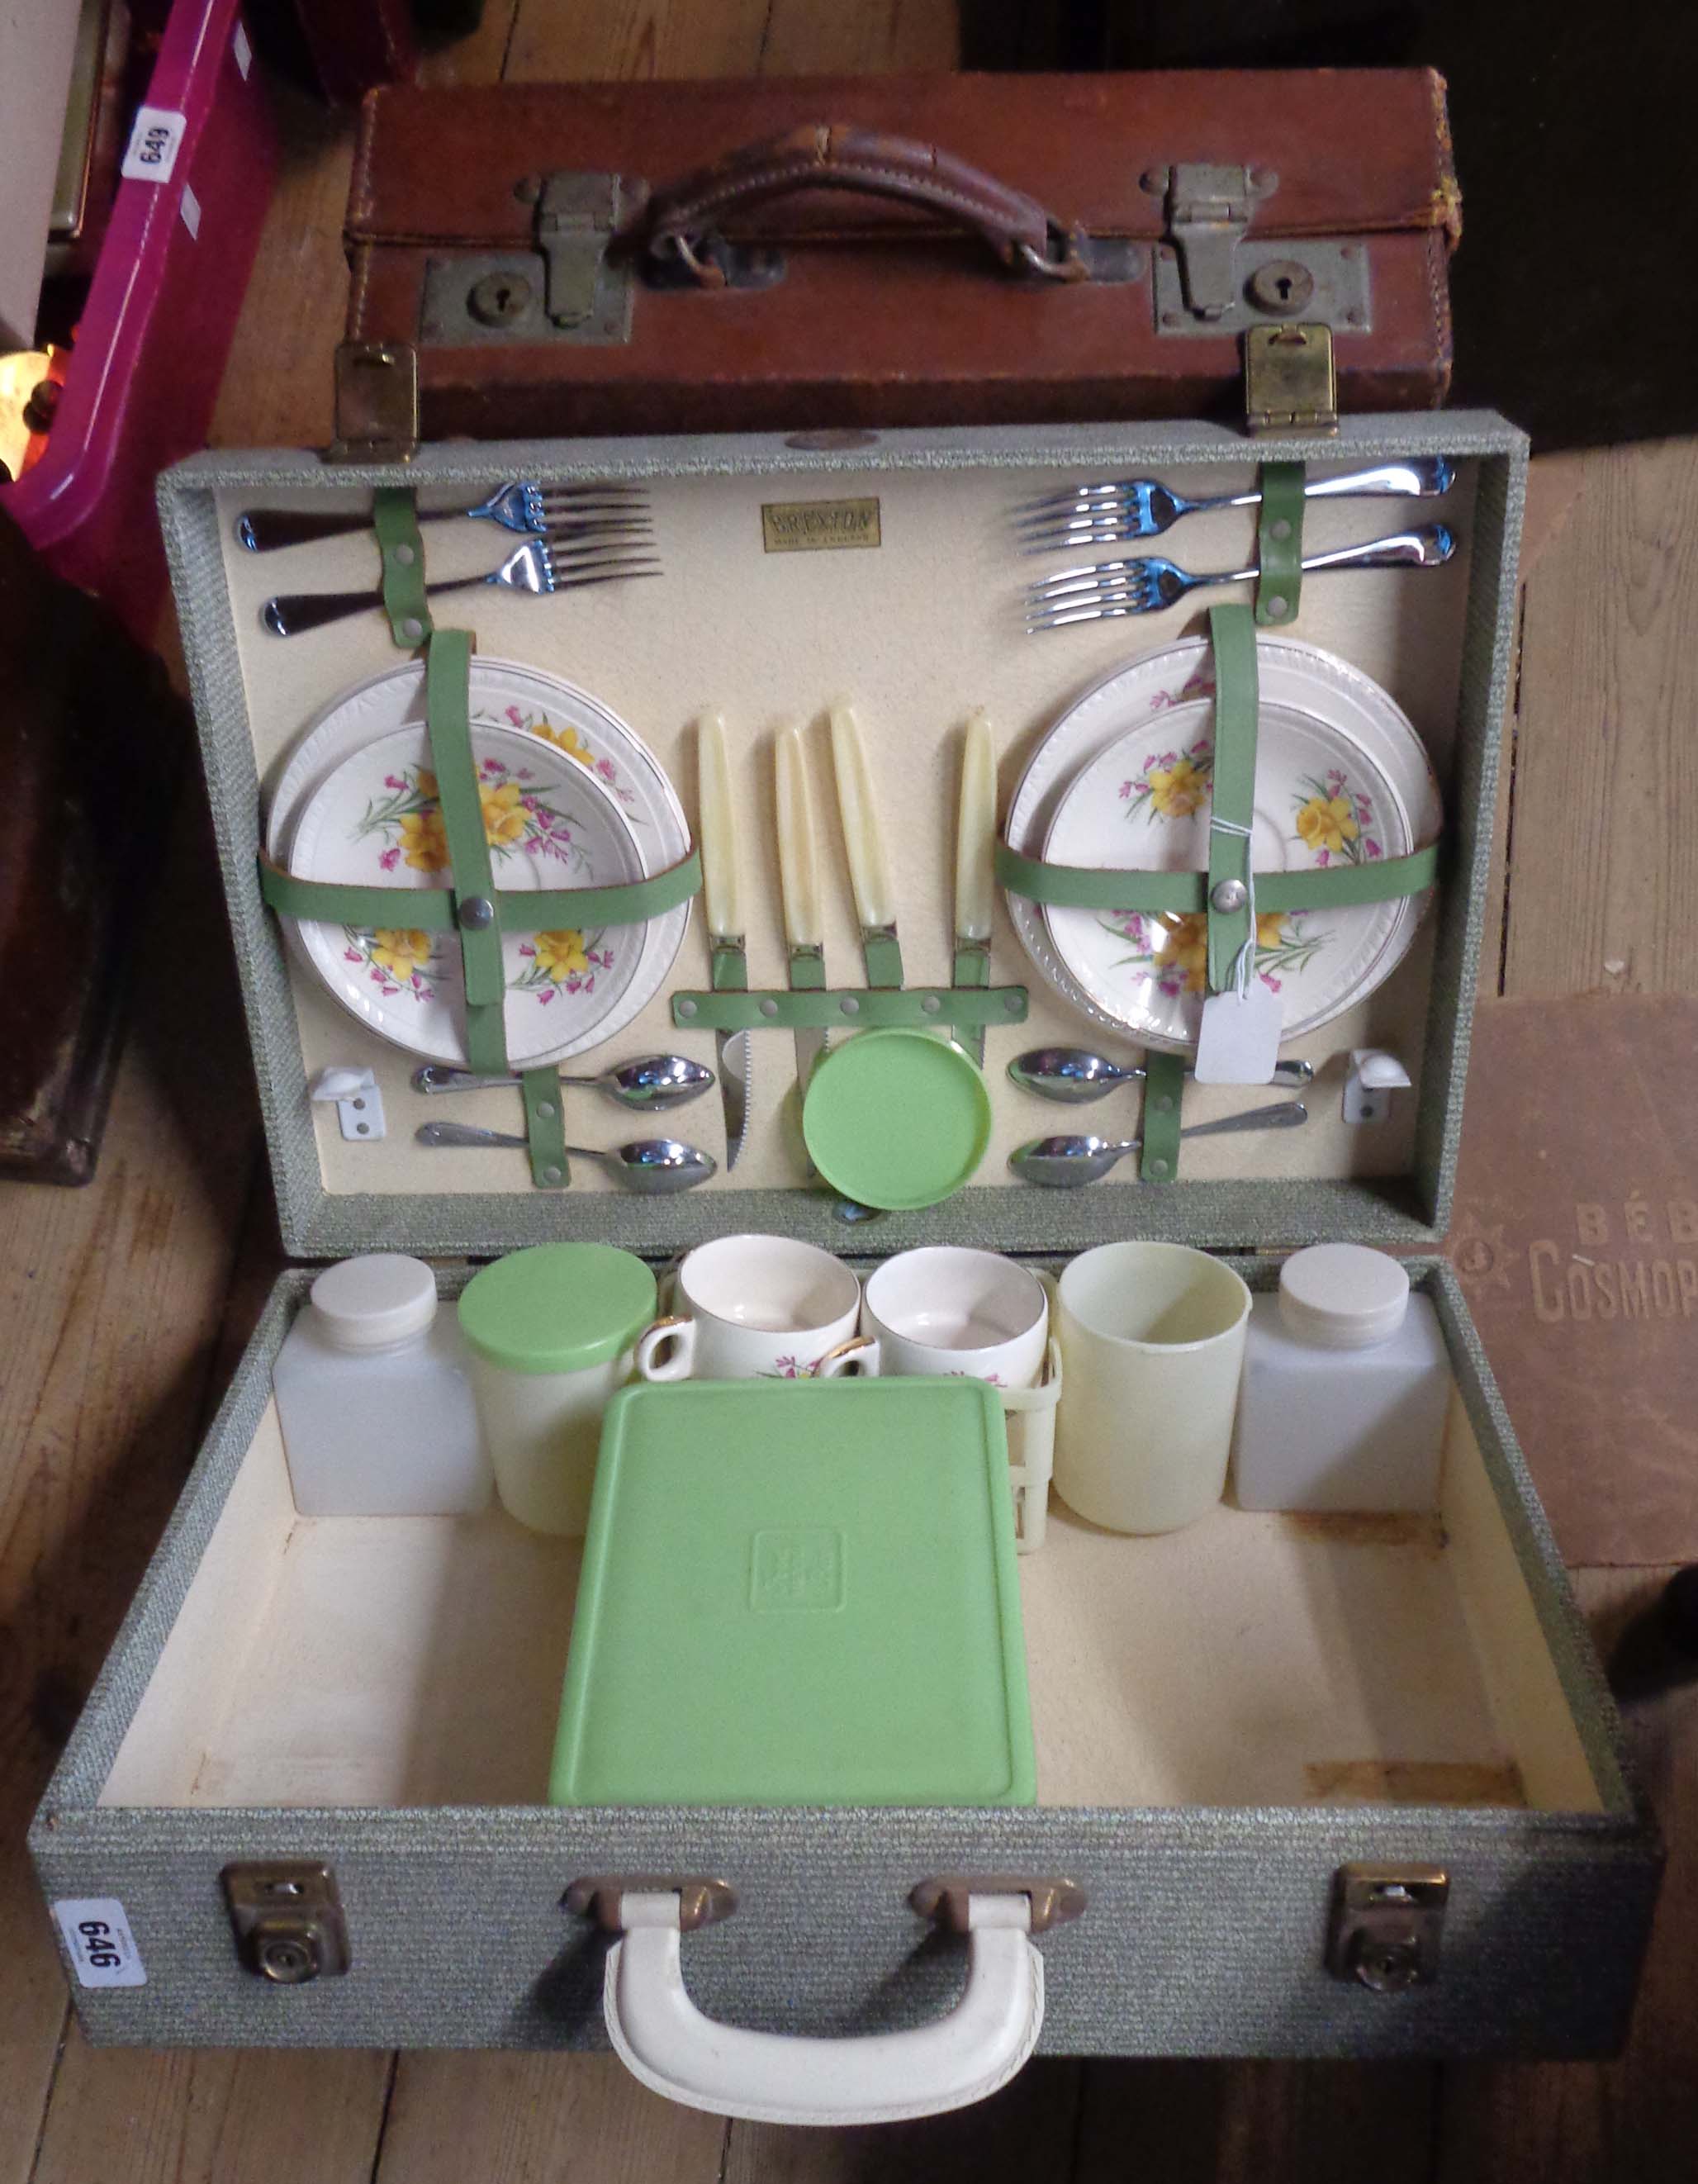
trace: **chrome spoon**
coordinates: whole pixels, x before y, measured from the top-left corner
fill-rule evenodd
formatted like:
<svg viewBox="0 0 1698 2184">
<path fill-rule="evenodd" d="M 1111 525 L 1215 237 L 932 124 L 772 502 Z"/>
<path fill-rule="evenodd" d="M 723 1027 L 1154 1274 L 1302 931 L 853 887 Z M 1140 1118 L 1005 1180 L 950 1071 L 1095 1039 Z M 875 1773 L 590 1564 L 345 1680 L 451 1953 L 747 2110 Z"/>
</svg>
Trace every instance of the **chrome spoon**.
<svg viewBox="0 0 1698 2184">
<path fill-rule="evenodd" d="M 1007 1072 L 1010 1079 L 1023 1089 L 1055 1102 L 1082 1105 L 1101 1098 L 1119 1085 L 1144 1079 L 1147 1071 L 1141 1066 L 1121 1065 L 1087 1050 L 1067 1047 L 1054 1047 L 1027 1051 L 1009 1063 Z M 1313 1081 L 1314 1066 L 1302 1060 L 1278 1062 L 1269 1082 L 1301 1088 Z"/>
<path fill-rule="evenodd" d="M 634 1109 L 658 1112 L 683 1104 L 704 1093 L 715 1081 L 712 1069 L 683 1056 L 662 1055 L 638 1059 L 588 1076 L 560 1075 L 562 1086 L 598 1089 L 620 1104 Z M 523 1080 L 518 1073 L 483 1075 L 445 1065 L 426 1064 L 415 1071 L 411 1082 L 415 1091 L 428 1094 L 470 1091 L 519 1085 Z"/>
<path fill-rule="evenodd" d="M 1010 1155 L 1009 1167 L 1024 1180 L 1047 1187 L 1074 1188 L 1099 1180 L 1126 1154 L 1140 1150 L 1141 1139 L 1111 1142 L 1091 1135 L 1049 1137 L 1030 1141 Z M 1301 1126 L 1307 1119 L 1307 1109 L 1300 1101 L 1289 1101 L 1185 1128 L 1178 1134 L 1183 1138 Z"/>
<path fill-rule="evenodd" d="M 616 1148 L 601 1149 L 570 1145 L 564 1149 L 570 1157 L 590 1159 L 607 1165 L 626 1189 L 641 1195 L 660 1195 L 682 1191 L 706 1180 L 716 1172 L 717 1162 L 698 1148 L 666 1138 L 637 1140 Z M 527 1140 L 521 1135 L 450 1123 L 426 1123 L 415 1132 L 416 1142 L 427 1147 L 492 1147 L 527 1150 Z"/>
</svg>

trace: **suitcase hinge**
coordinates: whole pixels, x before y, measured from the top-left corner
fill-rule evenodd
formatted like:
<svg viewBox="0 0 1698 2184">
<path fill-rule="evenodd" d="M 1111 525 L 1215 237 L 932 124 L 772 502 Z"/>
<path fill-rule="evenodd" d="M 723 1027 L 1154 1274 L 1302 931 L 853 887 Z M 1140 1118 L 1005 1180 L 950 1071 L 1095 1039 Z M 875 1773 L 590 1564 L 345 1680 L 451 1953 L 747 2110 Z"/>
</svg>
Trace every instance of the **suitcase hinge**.
<svg viewBox="0 0 1698 2184">
<path fill-rule="evenodd" d="M 326 462 L 409 461 L 416 451 L 419 434 L 417 355 L 410 344 L 390 342 L 367 343 L 343 342 L 335 353 L 335 438 L 323 455 Z"/>
<path fill-rule="evenodd" d="M 1247 430 L 1253 434 L 1337 433 L 1339 420 L 1332 332 L 1325 324 L 1250 326 L 1244 335 L 1244 376 Z"/>
</svg>

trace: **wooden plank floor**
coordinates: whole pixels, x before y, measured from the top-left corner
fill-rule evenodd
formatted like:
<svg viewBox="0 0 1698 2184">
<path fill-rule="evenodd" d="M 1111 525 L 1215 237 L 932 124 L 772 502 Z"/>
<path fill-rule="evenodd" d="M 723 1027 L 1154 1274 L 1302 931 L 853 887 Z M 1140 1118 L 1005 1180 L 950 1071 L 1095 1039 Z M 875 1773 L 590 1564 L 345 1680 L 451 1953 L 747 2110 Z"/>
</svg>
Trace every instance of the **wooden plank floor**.
<svg viewBox="0 0 1698 2184">
<path fill-rule="evenodd" d="M 273 2179 L 455 2184 L 570 2179 L 609 2184 L 825 2184 L 827 2179 L 1161 2176 L 1166 2184 L 1321 2184 L 1372 2171 L 1398 2184 L 1473 2184 L 1473 2179 L 1690 2179 L 1698 2123 L 1698 1691 L 1651 1703 L 1633 1719 L 1644 1771 L 1673 1843 L 1673 1861 L 1632 2046 L 1617 2063 L 1556 2067 L 1038 2063 L 985 2108 L 916 2126 L 834 2135 L 721 2124 L 654 2100 L 606 2057 L 92 2052 L 77 2037 L 21 1846 L 27 1817 L 179 1488 L 209 1407 L 279 1260 L 203 813 L 190 794 L 142 954 L 136 1020 L 97 1180 L 86 1192 L 0 1188 L 0 2184 Z M 1698 650 L 1681 640 L 1698 619 L 1698 442 L 1565 458 L 1537 465 L 1513 768 L 1500 821 L 1504 992 L 1698 990 L 1698 838 L 1691 826 Z M 952 65 L 957 41 L 949 0 L 489 0 L 479 33 L 426 64 L 434 81 L 859 70 Z M 287 156 L 215 422 L 220 443 L 321 443 L 329 434 L 327 357 L 341 323 L 348 125 L 290 103 Z M 1578 1578 L 1606 1636 L 1667 1574 L 1651 1566 Z"/>
</svg>

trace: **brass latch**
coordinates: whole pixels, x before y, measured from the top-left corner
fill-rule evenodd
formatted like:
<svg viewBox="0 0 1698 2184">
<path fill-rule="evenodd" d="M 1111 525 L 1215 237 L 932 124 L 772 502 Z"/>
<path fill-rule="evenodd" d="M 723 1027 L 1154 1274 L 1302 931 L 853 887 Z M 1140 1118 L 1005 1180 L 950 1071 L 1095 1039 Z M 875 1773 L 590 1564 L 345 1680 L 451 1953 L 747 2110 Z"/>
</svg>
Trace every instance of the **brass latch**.
<svg viewBox="0 0 1698 2184">
<path fill-rule="evenodd" d="M 228 1864 L 220 1875 L 241 1961 L 250 1972 L 280 1985 L 304 1984 L 319 1977 L 346 1974 L 352 1964 L 348 1933 L 333 1870 L 326 1864 L 304 1861 L 253 1861 Z"/>
<path fill-rule="evenodd" d="M 419 432 L 417 352 L 408 343 L 342 342 L 335 351 L 335 438 L 323 457 L 328 462 L 408 461 L 417 450 Z"/>
<path fill-rule="evenodd" d="M 1390 1994 L 1434 1981 L 1439 1975 L 1441 1932 L 1449 1887 L 1446 1871 L 1434 1865 L 1356 1863 L 1340 1868 L 1337 1873 L 1327 1953 L 1327 1967 L 1339 1978 L 1356 1981 L 1376 1992 Z"/>
<path fill-rule="evenodd" d="M 1253 433 L 1337 433 L 1339 420 L 1332 332 L 1325 324 L 1251 326 L 1244 335 L 1244 393 L 1247 429 Z"/>
</svg>

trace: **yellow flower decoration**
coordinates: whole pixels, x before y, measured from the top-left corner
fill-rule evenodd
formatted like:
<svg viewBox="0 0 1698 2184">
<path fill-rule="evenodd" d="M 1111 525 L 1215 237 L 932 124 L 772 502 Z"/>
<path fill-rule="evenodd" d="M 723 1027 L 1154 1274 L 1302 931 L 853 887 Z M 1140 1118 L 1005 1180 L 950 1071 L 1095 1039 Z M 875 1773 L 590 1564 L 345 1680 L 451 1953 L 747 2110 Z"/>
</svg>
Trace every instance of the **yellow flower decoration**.
<svg viewBox="0 0 1698 2184">
<path fill-rule="evenodd" d="M 590 968 L 582 930 L 571 929 L 537 933 L 535 945 L 536 967 L 551 982 L 558 984 L 574 974 L 585 973 Z"/>
<path fill-rule="evenodd" d="M 1256 944 L 1259 949 L 1271 950 L 1281 947 L 1286 939 L 1284 913 L 1258 913 L 1256 919 Z"/>
<path fill-rule="evenodd" d="M 1208 794 L 1208 783 L 1189 758 L 1181 757 L 1170 768 L 1153 770 L 1147 775 L 1155 810 L 1169 818 L 1191 816 L 1200 808 Z"/>
<path fill-rule="evenodd" d="M 420 768 L 418 772 L 416 779 L 417 790 L 421 798 L 434 801 L 439 799 L 439 786 L 437 778 L 431 770 Z"/>
<path fill-rule="evenodd" d="M 420 929 L 381 929 L 375 933 L 370 953 L 371 961 L 399 983 L 405 984 L 427 967 L 431 954 L 430 935 Z"/>
<path fill-rule="evenodd" d="M 548 725 L 537 725 L 533 732 L 561 750 L 568 756 L 586 767 L 593 767 L 595 763 L 594 755 L 583 742 L 574 727 L 570 725 L 559 728 Z"/>
<path fill-rule="evenodd" d="M 1342 796 L 1327 799 L 1317 794 L 1299 810 L 1295 817 L 1298 833 L 1311 851 L 1341 852 L 1347 842 L 1356 839 L 1359 832 L 1350 801 Z"/>
<path fill-rule="evenodd" d="M 517 783 L 509 781 L 495 788 L 480 785 L 479 794 L 487 839 L 491 847 L 506 847 L 521 839 L 526 829 L 527 816 L 521 803 L 521 792 Z"/>
<path fill-rule="evenodd" d="M 1184 991 L 1199 994 L 1205 989 L 1207 968 L 1207 918 L 1204 913 L 1167 913 L 1161 917 L 1162 938 L 1155 956 L 1156 964 L 1166 972 L 1184 972 Z"/>
<path fill-rule="evenodd" d="M 444 824 L 439 810 L 404 815 L 399 822 L 404 862 L 410 868 L 428 872 L 444 868 L 450 861 Z"/>
</svg>

